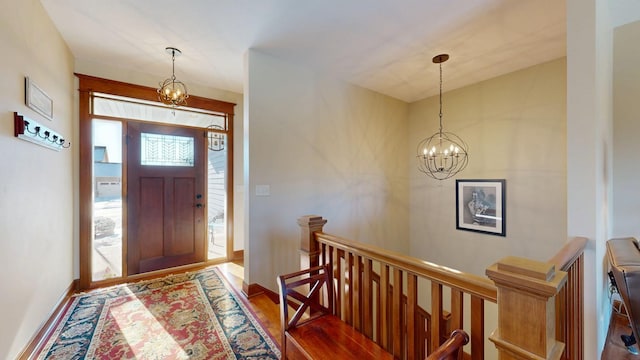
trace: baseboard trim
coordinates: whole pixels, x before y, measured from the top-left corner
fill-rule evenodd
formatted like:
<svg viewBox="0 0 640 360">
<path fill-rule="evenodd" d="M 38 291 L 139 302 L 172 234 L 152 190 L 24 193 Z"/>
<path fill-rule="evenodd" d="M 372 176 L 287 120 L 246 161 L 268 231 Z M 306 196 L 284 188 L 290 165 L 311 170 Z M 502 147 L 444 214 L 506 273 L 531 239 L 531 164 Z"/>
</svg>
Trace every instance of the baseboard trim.
<svg viewBox="0 0 640 360">
<path fill-rule="evenodd" d="M 258 284 L 252 283 L 254 284 L 248 284 L 243 281 L 242 286 L 242 291 L 244 295 L 248 298 L 263 294 L 267 296 L 272 301 L 277 304 L 279 303 L 279 298 L 278 294 Z"/>
<path fill-rule="evenodd" d="M 259 295 L 263 293 L 264 293 L 264 288 L 261 286 L 257 284 L 248 284 L 244 281 L 243 280 L 242 287 L 242 291 L 244 295 L 248 298 Z"/>
<path fill-rule="evenodd" d="M 78 279 L 74 279 L 65 291 L 64 295 L 60 299 L 46 321 L 40 326 L 38 330 L 30 340 L 17 358 L 19 360 L 28 360 L 36 357 L 42 350 L 46 341 L 49 339 L 53 330 L 69 307 L 71 303 L 71 296 L 77 291 L 79 282 Z"/>
</svg>

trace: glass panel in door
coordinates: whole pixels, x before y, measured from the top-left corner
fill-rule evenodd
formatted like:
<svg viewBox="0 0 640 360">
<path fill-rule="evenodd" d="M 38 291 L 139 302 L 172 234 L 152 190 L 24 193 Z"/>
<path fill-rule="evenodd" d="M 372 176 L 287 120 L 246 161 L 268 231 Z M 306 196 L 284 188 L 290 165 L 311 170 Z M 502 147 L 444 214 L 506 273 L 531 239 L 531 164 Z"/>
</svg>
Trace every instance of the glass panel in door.
<svg viewBox="0 0 640 360">
<path fill-rule="evenodd" d="M 210 128 L 208 139 L 208 203 L 207 210 L 208 222 L 208 259 L 227 258 L 227 183 L 227 163 L 226 134 L 214 132 Z"/>
<path fill-rule="evenodd" d="M 98 281 L 122 276 L 122 155 L 122 125 L 121 121 L 99 120 L 93 120 L 92 124 L 93 150 L 93 218 L 92 261 L 92 281 Z"/>
</svg>

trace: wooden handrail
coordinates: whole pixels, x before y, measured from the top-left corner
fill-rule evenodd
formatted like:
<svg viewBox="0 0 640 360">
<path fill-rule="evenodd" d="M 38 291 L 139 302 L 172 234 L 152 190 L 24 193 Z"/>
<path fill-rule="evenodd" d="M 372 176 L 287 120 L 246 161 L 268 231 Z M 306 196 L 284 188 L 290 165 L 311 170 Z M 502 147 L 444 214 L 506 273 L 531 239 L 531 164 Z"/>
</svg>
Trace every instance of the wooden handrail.
<svg viewBox="0 0 640 360">
<path fill-rule="evenodd" d="M 517 354 L 521 359 L 583 359 L 583 310 L 582 306 L 585 238 L 573 238 L 547 262 L 515 257 L 505 257 L 486 269 L 489 278 L 463 272 L 376 246 L 324 233 L 322 228 L 327 221 L 320 216 L 310 215 L 298 219 L 301 230 L 301 268 L 327 264 L 333 270 L 335 290 L 335 315 L 392 354 L 397 359 L 419 360 L 439 348 L 453 329 L 464 329 L 468 332 L 470 345 L 465 348 L 464 359 L 481 360 L 485 355 L 484 343 L 488 339 L 494 343 L 501 357 Z M 485 335 L 485 301 L 498 304 L 498 328 L 489 336 Z"/>
<path fill-rule="evenodd" d="M 454 330 L 449 339 L 438 348 L 430 355 L 428 356 L 427 360 L 442 360 L 459 359 L 458 355 L 462 347 L 468 343 L 469 337 L 467 333 L 460 329 Z"/>
<path fill-rule="evenodd" d="M 495 303 L 497 295 L 495 285 L 489 279 L 472 274 L 463 272 L 416 258 L 407 256 L 372 245 L 353 241 L 321 232 L 316 232 L 316 236 L 317 240 L 348 252 L 356 252 L 370 259 L 388 264 L 403 271 L 411 273 L 418 276 L 429 278 L 435 280 L 443 285 L 471 294 L 485 300 Z"/>
<path fill-rule="evenodd" d="M 587 244 L 587 238 L 583 237 L 575 237 L 565 244 L 563 248 L 557 253 L 548 261 L 556 266 L 560 270 L 567 271 L 572 264 L 582 255 Z"/>
</svg>

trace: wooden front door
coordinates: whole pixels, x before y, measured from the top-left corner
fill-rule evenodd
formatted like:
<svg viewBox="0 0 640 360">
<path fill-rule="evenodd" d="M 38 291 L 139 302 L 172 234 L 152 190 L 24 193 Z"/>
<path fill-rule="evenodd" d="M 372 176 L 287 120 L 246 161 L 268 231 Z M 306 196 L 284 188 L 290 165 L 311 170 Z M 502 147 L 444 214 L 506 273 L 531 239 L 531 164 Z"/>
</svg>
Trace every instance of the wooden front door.
<svg viewBox="0 0 640 360">
<path fill-rule="evenodd" d="M 205 217 L 205 159 L 203 131 L 197 129 L 147 123 L 129 122 L 127 126 L 127 230 L 127 274 L 131 275 L 161 269 L 205 261 L 206 222 Z"/>
</svg>

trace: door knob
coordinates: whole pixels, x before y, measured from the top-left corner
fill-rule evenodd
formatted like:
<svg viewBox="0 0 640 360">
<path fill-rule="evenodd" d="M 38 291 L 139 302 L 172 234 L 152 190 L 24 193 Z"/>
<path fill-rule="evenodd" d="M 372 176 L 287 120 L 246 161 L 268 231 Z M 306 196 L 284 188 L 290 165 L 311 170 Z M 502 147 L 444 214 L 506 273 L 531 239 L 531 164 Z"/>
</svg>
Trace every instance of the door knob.
<svg viewBox="0 0 640 360">
<path fill-rule="evenodd" d="M 203 206 L 203 204 L 199 203 L 197 204 L 196 205 L 197 208 L 202 208 Z"/>
</svg>

